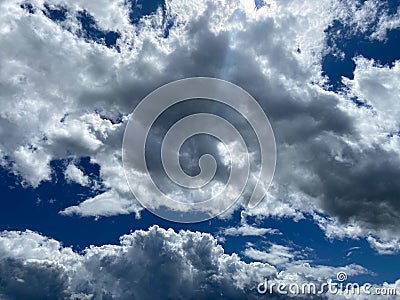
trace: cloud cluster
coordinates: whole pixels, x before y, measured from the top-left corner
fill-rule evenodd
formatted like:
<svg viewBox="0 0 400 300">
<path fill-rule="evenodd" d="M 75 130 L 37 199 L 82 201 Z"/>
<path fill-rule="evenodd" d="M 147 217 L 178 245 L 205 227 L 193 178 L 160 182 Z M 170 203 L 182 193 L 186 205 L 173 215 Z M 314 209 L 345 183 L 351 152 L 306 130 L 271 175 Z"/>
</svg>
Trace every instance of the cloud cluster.
<svg viewBox="0 0 400 300">
<path fill-rule="evenodd" d="M 0 236 L 0 298 L 5 299 L 25 299 L 29 298 L 42 299 L 258 299 L 256 286 L 266 278 L 279 282 L 314 282 L 321 283 L 334 276 L 339 271 L 345 271 L 349 276 L 366 273 L 365 269 L 357 265 L 350 265 L 339 268 L 324 266 L 312 266 L 305 262 L 286 266 L 279 274 L 277 268 L 267 263 L 256 262 L 246 263 L 235 254 L 228 255 L 212 236 L 204 233 L 185 231 L 176 232 L 154 226 L 145 231 L 139 230 L 121 237 L 119 245 L 92 246 L 79 253 L 74 252 L 71 248 L 63 247 L 59 242 L 30 231 L 20 232 L 3 232 Z M 280 251 L 274 251 L 277 258 L 279 253 L 283 253 L 285 257 L 292 257 L 288 249 L 274 247 Z M 285 261 L 275 259 L 273 263 L 282 266 Z"/>
<path fill-rule="evenodd" d="M 211 76 L 229 80 L 250 92 L 260 103 L 268 115 L 274 129 L 278 146 L 278 166 L 274 182 L 264 203 L 251 213 L 255 215 L 301 218 L 305 213 L 314 215 L 324 229 L 328 219 L 319 217 L 329 215 L 335 219 L 330 223 L 332 236 L 349 228 L 356 228 L 352 236 L 378 236 L 390 243 L 388 236 L 399 236 L 400 208 L 398 204 L 400 167 L 398 127 L 398 62 L 392 68 L 379 66 L 363 58 L 357 58 L 354 80 L 343 79 L 348 91 L 339 93 L 324 90 L 326 79 L 321 74 L 321 63 L 326 47 L 326 28 L 336 19 L 352 23 L 350 16 L 357 15 L 354 21 L 361 32 L 371 19 L 381 18 L 380 27 L 392 28 L 396 24 L 372 9 L 377 1 L 366 1 L 361 7 L 354 1 L 266 1 L 266 5 L 259 9 L 244 1 L 195 1 L 190 4 L 176 0 L 166 2 L 165 11 L 159 10 L 135 24 L 129 23 L 129 7 L 122 1 L 104 1 L 93 3 L 73 1 L 64 3 L 70 16 L 86 9 L 96 21 L 99 29 L 118 31 L 117 49 L 85 39 L 77 34 L 80 25 L 76 18 L 68 17 L 63 26 L 49 19 L 43 12 L 44 2 L 32 1 L 35 13 L 24 10 L 15 2 L 0 1 L 0 65 L 1 109 L 0 116 L 0 151 L 14 172 L 20 174 L 26 183 L 35 187 L 51 177 L 50 161 L 59 158 L 90 156 L 91 161 L 100 165 L 100 175 L 106 189 L 103 193 L 62 211 L 64 215 L 100 216 L 139 213 L 141 208 L 131 195 L 124 179 L 121 161 L 121 141 L 128 115 L 140 99 L 155 88 L 171 80 L 192 76 Z M 87 181 L 71 167 L 66 176 L 83 184 Z M 369 105 L 360 106 L 352 101 L 354 95 Z"/>
<path fill-rule="evenodd" d="M 14 299 L 32 296 L 41 296 L 45 299 L 168 299 L 207 299 L 211 298 L 230 299 L 239 299 L 249 293 L 250 298 L 257 281 L 265 276 L 273 276 L 275 268 L 267 264 L 255 263 L 247 264 L 240 260 L 237 255 L 226 255 L 211 235 L 194 232 L 183 232 L 178 233 L 152 226 L 148 231 L 136 231 L 121 238 L 121 244 L 87 248 L 82 254 L 77 254 L 69 248 L 62 247 L 60 243 L 32 232 L 3 232 L 0 238 L 0 271 L 1 277 L 0 296 Z"/>
</svg>

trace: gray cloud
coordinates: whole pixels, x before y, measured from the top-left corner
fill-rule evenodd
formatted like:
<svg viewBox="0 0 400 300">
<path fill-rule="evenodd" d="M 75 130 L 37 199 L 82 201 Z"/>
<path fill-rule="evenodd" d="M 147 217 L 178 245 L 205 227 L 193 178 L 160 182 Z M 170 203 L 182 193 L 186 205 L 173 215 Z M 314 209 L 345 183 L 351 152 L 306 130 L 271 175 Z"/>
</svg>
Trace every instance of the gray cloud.
<svg viewBox="0 0 400 300">
<path fill-rule="evenodd" d="M 217 299 L 260 299 L 255 287 L 266 278 L 287 284 L 313 281 L 319 284 L 330 278 L 340 270 L 352 275 L 367 273 L 366 269 L 354 264 L 338 268 L 326 266 L 311 266 L 307 263 L 299 261 L 287 266 L 278 273 L 274 266 L 259 262 L 245 263 L 235 254 L 228 255 L 210 234 L 186 231 L 175 232 L 171 229 L 167 230 L 154 226 L 145 231 L 139 230 L 121 237 L 119 245 L 90 246 L 81 253 L 73 252 L 70 248 L 62 246 L 59 242 L 29 231 L 23 232 L 2 232 L 0 236 L 0 294 L 3 299 Z M 280 256 L 291 258 L 290 248 L 275 245 L 273 250 L 267 257 L 273 257 L 274 262 L 281 263 Z"/>
<path fill-rule="evenodd" d="M 76 299 L 85 295 L 90 299 L 212 299 L 255 299 L 254 287 L 259 278 L 274 275 L 275 268 L 267 264 L 245 263 L 235 255 L 226 255 L 213 237 L 207 234 L 188 232 L 177 233 L 152 226 L 148 231 L 137 231 L 121 238 L 121 246 L 105 245 L 101 247 L 89 247 L 82 256 L 74 253 L 67 248 L 63 248 L 57 241 L 50 240 L 32 232 L 20 233 L 13 232 L 3 233 L 0 239 L 0 251 L 2 255 L 0 262 L 0 295 L 12 299 L 40 298 L 47 299 Z M 13 249 L 11 245 L 18 245 L 17 250 Z"/>
<path fill-rule="evenodd" d="M 17 300 L 28 299 L 64 299 L 67 295 L 68 277 L 65 273 L 62 267 L 56 265 L 51 263 L 30 261 L 24 261 L 8 257 L 0 259 L 0 297 L 3 299 L 13 299 Z"/>
</svg>

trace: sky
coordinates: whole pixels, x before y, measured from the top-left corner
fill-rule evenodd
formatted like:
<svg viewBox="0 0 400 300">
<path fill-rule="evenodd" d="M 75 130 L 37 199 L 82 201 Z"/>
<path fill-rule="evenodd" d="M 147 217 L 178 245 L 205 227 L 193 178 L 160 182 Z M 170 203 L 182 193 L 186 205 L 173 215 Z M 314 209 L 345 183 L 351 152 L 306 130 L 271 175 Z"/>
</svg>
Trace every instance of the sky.
<svg viewBox="0 0 400 300">
<path fill-rule="evenodd" d="M 287 299 L 275 289 L 268 295 L 259 294 L 256 287 L 266 279 L 275 283 L 293 284 L 314 283 L 319 287 L 330 279 L 338 283 L 337 273 L 345 271 L 348 283 L 370 284 L 375 288 L 397 288 L 397 295 L 346 295 L 346 299 L 399 299 L 400 289 L 400 0 L 254 0 L 181 0 L 149 1 L 103 0 L 90 2 L 79 0 L 0 1 L 0 299 Z M 124 133 L 133 111 L 146 95 L 165 84 L 190 77 L 211 77 L 228 81 L 247 91 L 258 103 L 268 118 L 276 143 L 276 166 L 274 176 L 264 199 L 253 209 L 244 205 L 251 195 L 252 183 L 247 184 L 239 201 L 223 213 L 200 222 L 183 223 L 166 220 L 152 213 L 164 204 L 144 181 L 142 170 L 135 170 L 131 186 L 141 189 L 152 209 L 146 209 L 131 191 L 124 174 L 122 151 Z M 199 98 L 177 104 L 165 110 L 154 123 L 146 141 L 145 158 L 151 175 L 164 193 L 186 202 L 190 195 L 166 178 L 161 159 L 161 140 L 174 123 L 194 113 L 212 113 L 228 121 L 236 127 L 250 150 L 250 172 L 256 172 L 260 164 L 260 145 L 249 123 L 236 111 L 223 104 Z M 217 138 L 196 135 L 181 145 L 179 162 L 186 173 L 192 176 L 200 172 L 199 159 L 203 153 L 213 154 L 218 170 L 209 185 L 199 189 L 197 196 L 208 197 L 224 186 L 229 172 L 240 158 L 240 153 L 223 151 Z M 343 299 L 344 295 L 326 293 L 312 297 L 316 299 Z M 310 299 L 311 295 L 291 294 L 292 299 Z M 209 214 L 219 208 L 208 206 L 201 213 Z M 228 199 L 233 190 L 223 190 L 222 195 Z M 176 214 L 189 213 L 176 207 Z M 212 123 L 205 126 L 221 129 Z"/>
</svg>

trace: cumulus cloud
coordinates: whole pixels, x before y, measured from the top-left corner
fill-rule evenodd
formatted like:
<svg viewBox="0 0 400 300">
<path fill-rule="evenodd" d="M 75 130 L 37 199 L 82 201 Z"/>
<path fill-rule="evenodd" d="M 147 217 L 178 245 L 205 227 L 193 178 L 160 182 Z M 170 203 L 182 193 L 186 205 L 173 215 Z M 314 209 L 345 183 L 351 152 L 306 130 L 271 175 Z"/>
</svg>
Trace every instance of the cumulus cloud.
<svg viewBox="0 0 400 300">
<path fill-rule="evenodd" d="M 2 232 L 0 239 L 0 271 L 1 276 L 0 295 L 7 299 L 41 296 L 45 299 L 155 299 L 208 299 L 212 298 L 231 299 L 255 298 L 254 288 L 257 281 L 265 276 L 273 276 L 275 268 L 267 264 L 257 263 L 243 263 L 236 254 L 227 255 L 212 236 L 203 233 L 184 231 L 177 233 L 154 226 L 147 231 L 136 231 L 121 238 L 121 245 L 106 245 L 99 247 L 89 247 L 81 254 L 73 252 L 70 248 L 64 247 L 58 242 L 29 231 L 25 232 Z"/>
<path fill-rule="evenodd" d="M 20 232 L 5 231 L 0 234 L 0 294 L 3 299 L 20 299 L 38 297 L 45 299 L 208 299 L 258 299 L 256 286 L 266 278 L 287 283 L 309 281 L 322 282 L 333 276 L 340 270 L 345 271 L 350 275 L 364 274 L 367 270 L 357 265 L 350 265 L 338 268 L 323 266 L 312 266 L 304 262 L 288 266 L 279 272 L 271 264 L 258 262 L 246 263 L 235 254 L 228 255 L 210 234 L 186 231 L 175 232 L 171 229 L 167 230 L 154 226 L 145 231 L 139 230 L 121 237 L 119 245 L 90 246 L 81 253 L 74 252 L 71 248 L 65 247 L 59 242 L 30 231 Z M 289 249 L 275 246 L 276 250 L 288 257 Z"/>
</svg>

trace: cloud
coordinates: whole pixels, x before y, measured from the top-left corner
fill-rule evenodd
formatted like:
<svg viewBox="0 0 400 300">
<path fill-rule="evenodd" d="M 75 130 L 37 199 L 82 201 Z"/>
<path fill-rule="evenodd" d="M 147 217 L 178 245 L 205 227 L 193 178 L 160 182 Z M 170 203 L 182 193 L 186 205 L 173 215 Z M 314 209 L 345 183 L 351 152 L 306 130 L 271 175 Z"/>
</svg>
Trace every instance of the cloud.
<svg viewBox="0 0 400 300">
<path fill-rule="evenodd" d="M 257 263 L 243 263 L 236 254 L 228 255 L 210 234 L 185 231 L 177 233 L 154 226 L 147 231 L 136 231 L 121 238 L 121 245 L 104 245 L 100 247 L 91 246 L 81 254 L 76 253 L 54 240 L 46 238 L 34 232 L 3 232 L 0 237 L 0 272 L 2 280 L 0 287 L 0 295 L 7 299 L 41 296 L 46 299 L 65 298 L 75 299 L 79 296 L 89 299 L 152 299 L 157 298 L 184 299 L 207 299 L 211 298 L 226 299 L 255 298 L 254 287 L 259 279 L 274 274 L 275 269 L 267 264 Z"/>
<path fill-rule="evenodd" d="M 72 215 L 89 216 L 93 216 L 97 217 L 106 216 L 121 215 L 134 213 L 138 214 L 139 212 L 138 206 L 133 203 L 125 198 L 121 198 L 120 195 L 113 190 L 110 190 L 105 192 L 86 200 L 82 203 L 76 206 L 71 206 L 64 209 L 60 212 L 61 215 L 72 216 Z"/>
<path fill-rule="evenodd" d="M 346 271 L 348 275 L 364 274 L 368 271 L 362 267 L 354 264 L 338 268 L 326 266 L 311 266 L 307 263 L 294 261 L 278 273 L 277 269 L 267 263 L 254 262 L 246 263 L 235 254 L 228 255 L 212 236 L 205 233 L 186 231 L 175 232 L 171 229 L 167 230 L 154 226 L 145 231 L 138 230 L 121 237 L 119 245 L 90 246 L 80 253 L 75 252 L 70 248 L 64 246 L 59 242 L 31 231 L 20 232 L 12 231 L 5 231 L 0 234 L 0 272 L 1 276 L 0 293 L 2 299 L 20 299 L 38 297 L 45 299 L 167 299 L 257 299 L 256 286 L 266 278 L 276 281 L 288 283 L 314 281 L 320 283 L 335 276 L 339 270 Z M 272 244 L 270 252 L 289 259 L 293 257 L 289 248 Z"/>
<path fill-rule="evenodd" d="M 386 255 L 392 255 L 397 253 L 400 252 L 400 240 L 392 239 L 386 240 L 380 240 L 375 237 L 371 236 L 370 235 L 367 239 L 367 240 L 373 249 L 374 248 L 379 254 Z"/>
<path fill-rule="evenodd" d="M 283 265 L 289 262 L 294 256 L 290 251 L 291 249 L 285 246 L 275 244 L 271 244 L 268 251 L 263 251 L 257 250 L 251 247 L 244 250 L 244 255 L 257 261 L 263 261 L 275 266 Z"/>
<path fill-rule="evenodd" d="M 397 7 L 397 11 L 395 14 L 391 15 L 385 14 L 380 18 L 375 30 L 372 34 L 371 37 L 372 38 L 382 41 L 387 39 L 387 35 L 388 31 L 392 30 L 397 29 L 400 27 L 400 9 L 398 8 Z"/>
<path fill-rule="evenodd" d="M 84 172 L 75 165 L 70 163 L 67 167 L 64 173 L 66 179 L 69 181 L 75 182 L 83 186 L 87 186 L 89 183 L 89 177 L 83 173 Z"/>
<path fill-rule="evenodd" d="M 92 15 L 101 30 L 121 33 L 117 42 L 119 50 L 81 38 L 76 32 L 50 20 L 42 11 L 44 3 L 38 0 L 32 2 L 36 12 L 32 14 L 21 8 L 18 3 L 1 1 L 0 20 L 0 64 L 1 141 L 0 151 L 7 158 L 2 161 L 34 188 L 51 177 L 50 161 L 60 158 L 90 156 L 92 161 L 100 165 L 100 175 L 105 191 L 61 212 L 68 215 L 107 216 L 118 214 L 139 213 L 142 208 L 132 196 L 125 182 L 121 161 L 121 145 L 124 128 L 132 108 L 150 91 L 172 80 L 192 76 L 211 76 L 230 80 L 250 92 L 264 108 L 275 132 L 279 156 L 275 179 L 264 203 L 250 213 L 265 216 L 303 218 L 305 213 L 324 217 L 316 218 L 332 237 L 348 232 L 353 236 L 379 236 L 398 235 L 400 209 L 397 199 L 400 188 L 397 180 L 400 162 L 396 115 L 398 111 L 397 90 L 398 63 L 391 68 L 377 65 L 362 58 L 357 58 L 354 79 L 343 79 L 349 90 L 341 94 L 324 90 L 326 80 L 321 73 L 322 58 L 326 50 L 326 28 L 336 19 L 353 24 L 362 32 L 373 21 L 383 17 L 375 8 L 376 1 L 367 1 L 360 7 L 357 1 L 269 1 L 267 5 L 257 10 L 254 5 L 241 5 L 234 1 L 195 1 L 189 5 L 183 1 L 167 1 L 165 13 L 160 10 L 134 24 L 129 24 L 129 9 L 123 2 L 107 1 L 92 3 L 77 1 L 64 3 L 69 15 L 85 9 Z M 350 101 L 353 96 L 364 99 L 374 110 Z M 72 29 L 80 27 L 75 17 L 65 20 Z M 166 35 L 165 18 L 171 22 Z M 180 195 L 179 191 L 171 190 L 171 195 Z M 157 200 L 149 189 L 148 196 Z M 136 174 L 139 184 L 141 174 Z"/>
<path fill-rule="evenodd" d="M 232 227 L 225 227 L 221 230 L 220 234 L 224 236 L 264 236 L 268 234 L 275 235 L 282 235 L 282 233 L 277 229 L 271 228 L 267 228 L 259 227 L 247 224 L 246 215 L 244 211 L 242 211 L 241 214 L 241 224 L 240 226 Z"/>
<path fill-rule="evenodd" d="M 278 229 L 268 228 L 260 228 L 246 224 L 241 226 L 235 227 L 228 227 L 224 229 L 223 230 L 223 235 L 230 236 L 263 236 L 267 234 L 281 234 L 281 233 Z"/>
<path fill-rule="evenodd" d="M 26 261 L 24 262 L 10 258 L 0 259 L 0 275 L 2 279 L 2 284 L 0 290 L 0 296 L 4 299 L 28 299 L 33 297 L 43 299 L 54 299 L 55 296 L 60 299 L 67 296 L 66 290 L 68 278 L 64 272 L 64 270 L 58 266 L 51 263 L 31 261 Z"/>
<path fill-rule="evenodd" d="M 351 256 L 354 252 L 359 250 L 362 248 L 360 247 L 351 247 L 351 248 L 347 250 L 347 252 L 346 257 L 347 257 Z"/>
</svg>

